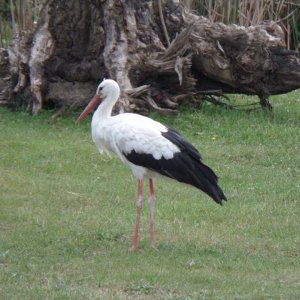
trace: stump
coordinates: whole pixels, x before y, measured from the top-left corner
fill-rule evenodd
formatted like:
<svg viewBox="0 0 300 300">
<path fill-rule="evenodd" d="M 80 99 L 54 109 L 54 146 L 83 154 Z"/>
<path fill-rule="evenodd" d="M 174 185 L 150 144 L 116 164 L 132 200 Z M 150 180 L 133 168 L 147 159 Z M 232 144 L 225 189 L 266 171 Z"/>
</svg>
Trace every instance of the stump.
<svg viewBox="0 0 300 300">
<path fill-rule="evenodd" d="M 121 97 L 115 112 L 134 112 L 147 115 L 151 109 L 163 114 L 175 114 L 180 103 L 201 103 L 206 96 L 239 93 L 258 96 L 262 106 L 271 109 L 271 105 L 268 100 L 269 95 L 285 93 L 300 87 L 300 66 L 297 52 L 286 50 L 283 32 L 278 24 L 273 22 L 253 27 L 244 27 L 211 22 L 189 11 L 176 0 L 160 1 L 162 0 L 144 1 L 90 0 L 82 1 L 48 0 L 42 8 L 39 22 L 31 32 L 24 32 L 14 39 L 9 51 L 10 83 L 7 102 L 29 105 L 33 114 L 37 114 L 43 107 L 56 107 L 60 112 L 84 106 L 94 93 L 99 82 L 104 78 L 114 78 L 121 87 Z"/>
</svg>

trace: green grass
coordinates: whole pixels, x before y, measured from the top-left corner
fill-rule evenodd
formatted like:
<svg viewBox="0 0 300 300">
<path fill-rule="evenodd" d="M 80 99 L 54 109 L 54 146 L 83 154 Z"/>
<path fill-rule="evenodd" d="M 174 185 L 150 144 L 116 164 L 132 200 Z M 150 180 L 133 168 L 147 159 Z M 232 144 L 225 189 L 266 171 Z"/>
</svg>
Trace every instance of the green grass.
<svg viewBox="0 0 300 300">
<path fill-rule="evenodd" d="M 273 98 L 274 113 L 255 111 L 250 113 L 226 110 L 208 104 L 200 111 L 183 108 L 178 118 L 161 118 L 156 115 L 151 116 L 176 128 L 199 149 L 206 163 L 215 169 L 220 178 L 220 183 L 229 200 L 223 207 L 218 206 L 205 195 L 194 188 L 171 181 L 160 181 L 156 183 L 156 233 L 159 251 L 153 251 L 149 248 L 147 196 L 144 202 L 141 233 L 140 254 L 129 253 L 135 214 L 136 181 L 126 167 L 116 159 L 99 155 L 91 140 L 89 120 L 78 126 L 74 124 L 75 115 L 59 120 L 54 123 L 49 122 L 50 112 L 45 112 L 34 118 L 23 112 L 13 113 L 1 107 L 0 114 L 0 299 L 300 299 L 300 233 L 300 91 Z"/>
</svg>

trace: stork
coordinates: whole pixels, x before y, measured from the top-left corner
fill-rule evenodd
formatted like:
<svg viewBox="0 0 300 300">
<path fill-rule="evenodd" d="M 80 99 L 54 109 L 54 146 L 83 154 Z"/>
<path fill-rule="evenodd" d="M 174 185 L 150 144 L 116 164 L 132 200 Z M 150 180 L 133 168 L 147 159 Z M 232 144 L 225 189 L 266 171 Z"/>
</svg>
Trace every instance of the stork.
<svg viewBox="0 0 300 300">
<path fill-rule="evenodd" d="M 108 79 L 102 81 L 99 85 L 95 95 L 77 119 L 77 124 L 82 120 L 90 113 L 95 110 L 92 119 L 91 127 L 92 129 L 92 138 L 100 152 L 113 152 L 123 163 L 129 167 L 138 180 L 138 194 L 136 206 L 136 216 L 131 251 L 138 251 L 140 216 L 142 207 L 143 179 L 148 179 L 150 192 L 149 204 L 150 208 L 150 244 L 152 248 L 156 249 L 154 230 L 154 208 L 155 200 L 153 179 L 162 176 L 167 177 L 194 186 L 210 196 L 217 204 L 222 204 L 222 200 L 227 201 L 226 197 L 218 184 L 218 179 L 213 170 L 203 163 L 200 155 L 196 148 L 182 137 L 176 130 L 144 116 L 132 113 L 125 113 L 113 116 L 111 115 L 112 110 L 120 95 L 120 89 L 118 84 L 114 80 Z"/>
</svg>

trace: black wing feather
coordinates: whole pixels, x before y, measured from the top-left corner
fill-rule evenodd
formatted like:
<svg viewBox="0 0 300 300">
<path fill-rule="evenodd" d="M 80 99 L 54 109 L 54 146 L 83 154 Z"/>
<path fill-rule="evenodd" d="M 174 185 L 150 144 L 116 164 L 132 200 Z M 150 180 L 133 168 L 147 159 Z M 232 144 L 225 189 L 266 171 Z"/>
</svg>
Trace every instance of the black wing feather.
<svg viewBox="0 0 300 300">
<path fill-rule="evenodd" d="M 195 147 L 188 142 L 174 129 L 168 128 L 168 132 L 163 132 L 162 136 L 174 143 L 180 150 L 180 152 L 175 153 L 173 159 L 166 159 L 163 157 L 159 159 L 155 159 L 152 154 L 138 153 L 133 150 L 129 153 L 123 153 L 127 160 L 136 165 L 142 166 L 160 174 L 184 183 L 192 185 L 198 188 L 209 195 L 217 203 L 222 204 L 222 200 L 227 200 L 222 190 L 218 184 L 218 179 L 213 170 L 201 162 L 201 156 Z"/>
</svg>

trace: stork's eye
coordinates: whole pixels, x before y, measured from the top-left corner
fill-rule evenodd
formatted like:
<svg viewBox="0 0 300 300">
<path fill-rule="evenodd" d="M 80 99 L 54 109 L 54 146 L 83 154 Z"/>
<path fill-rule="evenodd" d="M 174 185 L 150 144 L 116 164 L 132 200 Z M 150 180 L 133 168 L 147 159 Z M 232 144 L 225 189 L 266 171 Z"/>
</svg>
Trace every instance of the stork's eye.
<svg viewBox="0 0 300 300">
<path fill-rule="evenodd" d="M 98 95 L 100 95 L 101 91 L 102 93 L 103 87 L 102 86 L 98 86 L 96 93 Z"/>
</svg>

